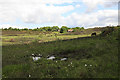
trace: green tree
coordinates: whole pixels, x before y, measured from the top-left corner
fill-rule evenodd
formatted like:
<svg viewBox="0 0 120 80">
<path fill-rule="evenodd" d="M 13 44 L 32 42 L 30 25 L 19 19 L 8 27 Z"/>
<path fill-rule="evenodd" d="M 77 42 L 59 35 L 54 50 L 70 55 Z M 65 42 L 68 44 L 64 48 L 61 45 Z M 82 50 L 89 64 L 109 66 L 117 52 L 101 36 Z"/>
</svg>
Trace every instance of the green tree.
<svg viewBox="0 0 120 80">
<path fill-rule="evenodd" d="M 40 29 L 39 27 L 39 31 L 43 31 L 45 30 L 41 27 Z"/>
<path fill-rule="evenodd" d="M 82 29 L 79 27 L 75 27 L 75 29 L 80 29 L 78 30 Z"/>
<path fill-rule="evenodd" d="M 53 26 L 52 29 L 52 31 L 58 31 L 59 29 L 59 27 L 57 26 Z"/>
<path fill-rule="evenodd" d="M 26 31 L 30 29 L 26 28 L 22 29 L 25 30 L 26 30 Z"/>
<path fill-rule="evenodd" d="M 67 32 L 68 28 L 67 26 L 62 26 L 60 30 L 60 34 L 61 33 Z"/>
<path fill-rule="evenodd" d="M 74 28 L 73 31 L 74 32 L 78 31 Z"/>
<path fill-rule="evenodd" d="M 61 28 L 60 31 L 60 33 L 64 33 L 64 28 Z"/>
<path fill-rule="evenodd" d="M 52 28 L 51 27 L 47 27 L 47 31 L 52 31 Z"/>
<path fill-rule="evenodd" d="M 32 31 L 32 29 L 28 29 L 31 31 Z"/>
<path fill-rule="evenodd" d="M 14 28 L 11 30 L 19 31 L 19 29 L 18 28 Z"/>
<path fill-rule="evenodd" d="M 34 29 L 33 30 L 33 31 L 37 31 L 39 29 L 36 28 Z"/>
<path fill-rule="evenodd" d="M 8 30 L 12 30 L 14 28 L 10 27 L 9 26 Z"/>
<path fill-rule="evenodd" d="M 81 27 L 81 29 L 84 29 L 84 27 Z"/>
<path fill-rule="evenodd" d="M 2 29 L 5 30 L 9 30 L 6 28 Z"/>
</svg>

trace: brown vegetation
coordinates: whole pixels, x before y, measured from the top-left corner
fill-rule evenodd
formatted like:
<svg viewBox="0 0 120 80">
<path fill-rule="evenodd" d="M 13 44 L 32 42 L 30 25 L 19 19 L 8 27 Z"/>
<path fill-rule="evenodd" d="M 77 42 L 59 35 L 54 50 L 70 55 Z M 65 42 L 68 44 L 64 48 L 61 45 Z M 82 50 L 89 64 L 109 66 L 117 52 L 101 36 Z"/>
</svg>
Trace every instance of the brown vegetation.
<svg viewBox="0 0 120 80">
<path fill-rule="evenodd" d="M 15 40 L 14 39 L 10 39 L 10 42 L 15 42 Z"/>
</svg>

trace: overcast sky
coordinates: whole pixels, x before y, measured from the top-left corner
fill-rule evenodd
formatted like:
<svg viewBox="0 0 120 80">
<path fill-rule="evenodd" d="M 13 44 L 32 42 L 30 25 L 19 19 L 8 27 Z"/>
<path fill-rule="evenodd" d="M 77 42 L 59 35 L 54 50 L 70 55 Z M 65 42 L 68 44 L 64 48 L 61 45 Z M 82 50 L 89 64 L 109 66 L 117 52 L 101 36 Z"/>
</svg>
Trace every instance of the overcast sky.
<svg viewBox="0 0 120 80">
<path fill-rule="evenodd" d="M 106 26 L 111 24 L 112 25 L 117 25 L 118 23 L 118 1 L 120 0 L 0 0 L 0 27 L 6 28 L 7 27 L 11 27 L 9 26 L 16 28 L 14 27 L 21 28 L 32 28 L 48 26 L 57 26 L 61 27 L 62 26 L 75 27 L 80 26 L 78 27 L 83 27 L 88 28 L 93 27 Z"/>
</svg>

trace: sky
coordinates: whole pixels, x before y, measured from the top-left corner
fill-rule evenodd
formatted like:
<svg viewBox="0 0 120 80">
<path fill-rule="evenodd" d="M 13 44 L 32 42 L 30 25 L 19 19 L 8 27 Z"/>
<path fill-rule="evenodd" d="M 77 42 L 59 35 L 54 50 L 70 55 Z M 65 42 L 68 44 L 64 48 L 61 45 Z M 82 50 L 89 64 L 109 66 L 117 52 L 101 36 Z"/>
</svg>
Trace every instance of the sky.
<svg viewBox="0 0 120 80">
<path fill-rule="evenodd" d="M 6 28 L 10 27 L 17 28 L 27 28 L 31 29 L 39 27 L 50 26 L 60 26 L 58 27 L 64 26 L 71 27 L 69 28 L 76 27 L 82 27 L 87 28 L 98 27 L 102 27 L 110 25 L 118 25 L 118 1 L 120 0 L 0 0 L 0 28 Z"/>
</svg>

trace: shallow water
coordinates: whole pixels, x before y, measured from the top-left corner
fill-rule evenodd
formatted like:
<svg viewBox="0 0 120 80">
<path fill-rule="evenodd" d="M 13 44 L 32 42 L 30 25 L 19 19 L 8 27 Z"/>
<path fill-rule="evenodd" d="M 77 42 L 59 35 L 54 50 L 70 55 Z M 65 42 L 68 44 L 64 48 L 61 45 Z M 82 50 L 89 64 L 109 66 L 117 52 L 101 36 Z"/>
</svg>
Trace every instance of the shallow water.
<svg viewBox="0 0 120 80">
<path fill-rule="evenodd" d="M 46 59 L 48 60 L 52 60 L 56 58 L 53 56 L 50 57 Z"/>
<path fill-rule="evenodd" d="M 38 56 L 35 56 L 35 54 L 32 54 L 32 59 L 33 59 L 33 61 L 36 61 L 42 58 L 42 55 L 40 54 Z M 47 60 L 54 60 L 56 58 L 55 56 L 50 56 L 49 55 L 47 56 L 48 57 Z M 62 58 L 59 60 L 64 61 L 67 60 L 67 58 Z M 49 57 L 48 56 L 49 56 Z"/>
<path fill-rule="evenodd" d="M 33 61 L 36 61 L 42 58 L 40 57 L 32 57 L 33 59 Z"/>
<path fill-rule="evenodd" d="M 67 58 L 62 58 L 61 61 L 67 60 Z"/>
</svg>

